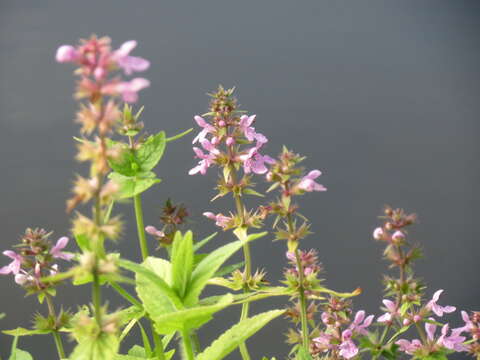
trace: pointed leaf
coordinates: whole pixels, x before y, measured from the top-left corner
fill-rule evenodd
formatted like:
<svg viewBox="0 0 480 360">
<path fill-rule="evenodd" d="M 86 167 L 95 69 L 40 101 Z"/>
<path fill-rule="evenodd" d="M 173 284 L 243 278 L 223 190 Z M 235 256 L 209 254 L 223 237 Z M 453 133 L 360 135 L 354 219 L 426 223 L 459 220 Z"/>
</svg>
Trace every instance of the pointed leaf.
<svg viewBox="0 0 480 360">
<path fill-rule="evenodd" d="M 176 331 L 179 331 L 196 329 L 212 319 L 213 314 L 225 308 L 233 302 L 233 297 L 230 293 L 220 298 L 218 302 L 212 305 L 192 307 L 168 313 L 150 313 L 150 317 L 155 321 L 155 328 L 158 333 L 163 334 L 170 334 Z"/>
<path fill-rule="evenodd" d="M 188 231 L 184 236 L 177 230 L 172 246 L 172 266 L 173 288 L 182 299 L 184 296 L 191 277 L 194 260 L 192 232 Z"/>
<path fill-rule="evenodd" d="M 197 356 L 196 360 L 220 360 L 224 358 L 250 337 L 262 328 L 269 322 L 275 318 L 281 315 L 286 311 L 283 310 L 275 310 L 266 312 L 241 321 L 233 326 L 217 339 L 207 348 L 203 352 Z"/>
<path fill-rule="evenodd" d="M 160 160 L 163 155 L 165 148 L 166 143 L 166 139 L 165 132 L 161 130 L 158 134 L 150 136 L 141 146 L 136 152 L 136 158 L 140 166 L 141 171 L 149 171 L 153 169 L 157 164 Z"/>
</svg>

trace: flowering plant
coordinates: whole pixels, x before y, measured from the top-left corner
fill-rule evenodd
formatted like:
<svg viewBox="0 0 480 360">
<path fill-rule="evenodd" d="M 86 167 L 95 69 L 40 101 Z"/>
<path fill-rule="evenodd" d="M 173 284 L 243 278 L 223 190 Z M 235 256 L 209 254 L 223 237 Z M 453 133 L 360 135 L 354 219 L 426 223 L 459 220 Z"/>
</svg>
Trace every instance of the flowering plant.
<svg viewBox="0 0 480 360">
<path fill-rule="evenodd" d="M 128 360 L 151 359 L 221 360 L 233 353 L 245 360 L 251 359 L 247 341 L 275 318 L 284 317 L 292 323 L 285 340 L 292 346 L 285 358 L 301 360 L 332 359 L 447 359 L 450 354 L 460 352 L 480 359 L 480 312 L 460 311 L 464 326 L 452 329 L 445 318 L 456 314 L 456 307 L 442 304 L 440 290 L 431 293 L 413 271 L 414 261 L 421 257 L 421 248 L 411 241 L 409 229 L 416 221 L 416 215 L 386 206 L 382 218 L 382 224 L 373 231 L 373 238 L 385 246 L 383 254 L 393 271 L 386 275 L 382 314 L 372 314 L 353 310 L 353 298 L 362 291 L 339 292 L 325 287 L 317 250 L 302 248 L 301 243 L 310 233 L 311 223 L 299 211 L 298 198 L 328 189 L 317 181 L 321 174 L 318 169 L 306 170 L 301 165 L 304 157 L 285 147 L 276 158 L 266 155 L 268 139 L 257 126 L 256 117 L 239 108 L 233 89 L 220 88 L 211 94 L 208 112 L 193 118 L 200 132 L 192 140 L 194 156 L 198 161 L 188 172 L 191 176 L 205 175 L 208 171 L 218 171 L 214 200 L 229 195 L 233 198 L 231 209 L 218 214 L 203 208 L 203 214 L 233 240 L 207 253 L 201 250 L 216 234 L 200 239 L 184 227 L 189 213 L 184 205 L 166 200 L 160 220 L 162 225 L 144 225 L 141 195 L 160 181 L 155 172 L 168 144 L 189 134 L 192 129 L 168 137 L 163 130 L 150 136 L 143 131 L 142 108 L 134 109 L 140 91 L 151 84 L 147 79 L 139 77 L 127 80 L 123 77 L 149 69 L 150 61 L 130 55 L 138 43 L 129 40 L 114 51 L 109 38 L 92 36 L 75 46 L 64 45 L 57 50 L 56 61 L 75 65 L 78 78 L 75 96 L 80 102 L 76 118 L 82 135 L 76 138 L 78 150 L 77 160 L 88 163 L 89 174 L 76 177 L 71 197 L 67 202 L 67 212 L 74 212 L 71 231 L 76 249 L 65 235 L 52 242 L 52 233 L 40 228 L 27 229 L 15 249 L 2 252 L 11 262 L 0 268 L 0 275 L 13 275 L 15 283 L 47 307 L 47 315 L 35 314 L 33 328 L 19 328 L 2 332 L 13 337 L 10 359 L 32 359 L 31 355 L 18 347 L 19 339 L 26 335 L 52 336 L 60 360 Z M 250 254 L 255 241 L 261 238 L 285 241 L 285 268 L 281 281 L 273 286 L 264 269 L 255 269 Z M 119 238 L 123 227 L 118 205 L 132 198 L 142 263 L 136 263 L 106 249 L 105 242 Z M 240 306 L 239 320 L 209 345 L 201 344 L 196 334 L 224 308 Z M 69 281 L 75 286 L 89 286 L 92 290 L 92 301 L 75 312 L 58 308 L 55 299 L 59 286 Z M 286 307 L 257 314 L 251 312 L 250 303 L 273 297 L 285 297 L 289 303 Z M 111 286 L 126 302 L 121 310 L 111 311 L 102 297 L 103 286 Z M 142 342 L 123 352 L 121 345 L 135 327 L 140 330 Z M 206 286 L 221 288 L 221 295 L 204 296 Z M 241 250 L 244 260 L 238 264 L 227 264 L 230 258 Z M 249 197 L 257 197 L 260 203 L 251 208 Z M 65 351 L 67 337 L 74 345 L 72 351 Z M 269 184 L 262 192 L 256 184 L 262 181 Z M 158 252 L 152 253 L 149 241 L 156 243 Z"/>
</svg>

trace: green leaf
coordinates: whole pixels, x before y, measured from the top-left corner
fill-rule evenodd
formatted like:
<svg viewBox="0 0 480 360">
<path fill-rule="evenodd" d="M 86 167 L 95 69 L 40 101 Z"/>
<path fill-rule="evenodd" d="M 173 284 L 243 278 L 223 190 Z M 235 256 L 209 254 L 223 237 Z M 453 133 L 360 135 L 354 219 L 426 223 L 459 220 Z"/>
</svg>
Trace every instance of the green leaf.
<svg viewBox="0 0 480 360">
<path fill-rule="evenodd" d="M 162 263 L 161 259 L 148 258 L 143 266 L 130 261 L 122 259 L 118 261 L 118 265 L 125 269 L 129 270 L 136 273 L 137 289 L 137 293 L 145 305 L 145 297 L 154 299 L 154 303 L 157 303 L 161 307 L 167 306 L 167 309 L 173 310 L 183 307 L 182 303 L 173 289 L 169 285 L 165 279 L 155 272 L 148 268 L 153 263 L 157 264 Z M 150 314 L 150 310 L 146 307 L 145 308 Z M 161 270 L 164 270 L 163 265 Z"/>
<path fill-rule="evenodd" d="M 9 360 L 33 360 L 33 357 L 27 352 L 23 350 L 18 349 L 14 349 L 11 354 L 9 358 Z"/>
<path fill-rule="evenodd" d="M 191 280 L 183 303 L 187 306 L 191 306 L 197 303 L 200 295 L 202 291 L 205 287 L 209 279 L 214 276 L 214 275 L 225 261 L 229 259 L 233 254 L 241 248 L 245 242 L 240 240 L 241 241 L 236 241 L 223 246 L 215 250 L 206 256 L 195 268 L 192 274 Z"/>
<path fill-rule="evenodd" d="M 75 348 L 69 359 L 72 360 L 114 360 L 117 354 L 119 346 L 119 342 L 118 338 L 114 335 L 105 333 L 101 333 L 97 338 L 92 339 L 88 338 L 79 343 Z"/>
<path fill-rule="evenodd" d="M 24 336 L 40 335 L 47 334 L 51 332 L 50 330 L 49 330 L 28 329 L 20 327 L 15 329 L 10 330 L 6 330 L 2 331 L 4 334 L 17 337 Z"/>
<path fill-rule="evenodd" d="M 119 173 L 113 172 L 108 177 L 116 183 L 120 187 L 119 191 L 117 195 L 119 199 L 123 199 L 133 197 L 145 191 L 155 184 L 162 181 L 154 176 L 156 175 L 150 172 L 139 173 L 136 177 L 131 177 L 125 176 Z"/>
<path fill-rule="evenodd" d="M 74 235 L 77 245 L 82 251 L 89 251 L 90 249 L 90 240 L 87 235 L 83 234 L 77 234 L 79 235 Z"/>
<path fill-rule="evenodd" d="M 283 314 L 286 310 L 273 310 L 245 319 L 234 325 L 230 329 L 225 332 L 218 338 L 207 348 L 203 352 L 197 356 L 196 360 L 220 360 L 224 358 L 250 337 L 262 328 L 269 322 L 275 318 Z"/>
<path fill-rule="evenodd" d="M 252 195 L 260 197 L 263 197 L 266 196 L 258 192 L 251 188 L 245 188 L 242 192 L 243 194 Z"/>
<path fill-rule="evenodd" d="M 136 152 L 136 158 L 140 167 L 140 171 L 149 171 L 153 169 L 157 164 L 160 160 L 163 155 L 165 149 L 166 143 L 166 139 L 165 132 L 161 130 L 158 134 L 150 136 L 141 146 Z"/>
<path fill-rule="evenodd" d="M 2 319 L 6 316 L 5 313 L 0 313 L 0 321 Z"/>
<path fill-rule="evenodd" d="M 192 232 L 188 231 L 184 236 L 177 230 L 172 246 L 172 273 L 173 289 L 176 291 L 180 298 L 184 297 L 188 285 L 191 277 L 194 259 L 193 255 L 193 239 Z"/>
<path fill-rule="evenodd" d="M 234 271 L 243 267 L 245 263 L 243 262 L 225 266 L 220 268 L 214 275 L 216 277 L 221 277 L 230 274 Z"/>
<path fill-rule="evenodd" d="M 134 153 L 129 148 L 124 148 L 121 153 L 117 158 L 109 158 L 108 163 L 111 168 L 117 173 L 128 177 L 136 175 L 139 171 L 139 163 L 138 165 Z"/>
<path fill-rule="evenodd" d="M 158 333 L 163 334 L 171 334 L 172 332 L 196 329 L 212 319 L 213 314 L 225 308 L 233 302 L 233 296 L 230 294 L 226 294 L 216 303 L 212 305 L 191 307 L 169 313 L 150 313 L 151 319 L 155 321 L 155 328 Z"/>
</svg>

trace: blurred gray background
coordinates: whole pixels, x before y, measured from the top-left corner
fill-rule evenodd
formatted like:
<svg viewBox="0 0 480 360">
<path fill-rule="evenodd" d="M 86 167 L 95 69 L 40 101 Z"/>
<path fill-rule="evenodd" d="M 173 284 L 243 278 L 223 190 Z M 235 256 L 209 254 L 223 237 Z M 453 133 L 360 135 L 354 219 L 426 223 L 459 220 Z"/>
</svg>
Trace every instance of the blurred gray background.
<svg viewBox="0 0 480 360">
<path fill-rule="evenodd" d="M 275 156 L 284 144 L 307 157 L 306 166 L 324 171 L 321 182 L 328 187 L 328 193 L 316 193 L 301 199 L 302 212 L 313 221 L 313 234 L 301 245 L 318 248 L 328 285 L 343 292 L 361 286 L 365 292 L 354 300 L 356 308 L 380 315 L 382 273 L 387 269 L 381 258 L 382 247 L 370 238 L 384 203 L 419 213 L 420 222 L 412 231 L 412 237 L 425 247 L 426 258 L 419 263 L 416 271 L 428 282 L 428 295 L 441 288 L 446 290 L 441 303 L 455 305 L 461 309 L 479 309 L 478 257 L 480 253 L 478 221 L 479 193 L 479 156 L 480 74 L 480 1 L 341 1 L 209 1 L 24 1 L 2 0 L 0 7 L 0 181 L 1 197 L 0 215 L 2 250 L 10 247 L 28 225 L 54 230 L 56 238 L 69 233 L 69 218 L 63 210 L 74 174 L 85 170 L 72 160 L 75 154 L 73 137 L 79 130 L 72 120 L 77 107 L 71 95 L 74 85 L 71 66 L 54 63 L 55 48 L 93 33 L 111 36 L 115 47 L 132 38 L 140 43 L 134 53 L 153 62 L 146 75 L 153 85 L 140 95 L 147 130 L 173 134 L 193 126 L 193 115 L 206 111 L 207 93 L 220 84 L 236 87 L 241 105 L 257 115 L 257 129 L 269 137 L 267 152 Z M 186 173 L 195 163 L 190 146 L 192 136 L 170 145 L 157 172 L 164 182 L 144 195 L 146 224 L 157 224 L 160 208 L 168 196 L 187 205 L 192 214 L 190 226 L 200 237 L 215 231 L 214 225 L 200 215 L 204 211 L 229 209 L 233 204 L 229 199 L 209 204 L 216 175 L 190 177 Z M 26 298 L 10 276 L 0 278 L 0 309 L 8 315 L 0 323 L 2 329 L 29 325 L 34 311 L 47 312 L 33 297 Z M 284 343 L 287 321 L 278 318 L 249 342 L 254 360 L 264 355 L 284 357 L 288 348 Z M 255 266 L 265 268 L 274 284 L 281 276 L 284 262 L 285 243 L 270 241 L 271 237 L 254 243 L 253 257 Z M 129 228 L 117 246 L 124 255 L 139 261 L 131 207 L 123 205 L 115 209 L 123 214 Z M 238 318 L 239 309 L 221 313 L 201 333 L 201 343 L 206 345 Z M 55 359 L 54 343 L 50 337 L 21 338 L 20 347 L 29 349 L 38 359 Z M 90 301 L 90 287 L 63 286 L 56 301 L 72 308 Z M 282 306 L 283 302 L 275 298 L 254 305 L 255 312 Z M 12 338 L 0 334 L 0 354 L 5 357 Z M 211 244 L 216 247 L 232 238 L 224 232 Z M 109 308 L 117 309 L 123 303 L 112 294 Z M 459 315 L 450 315 L 451 322 L 458 323 Z M 127 341 L 126 348 L 137 340 L 133 338 Z M 240 358 L 236 352 L 229 359 Z"/>
</svg>

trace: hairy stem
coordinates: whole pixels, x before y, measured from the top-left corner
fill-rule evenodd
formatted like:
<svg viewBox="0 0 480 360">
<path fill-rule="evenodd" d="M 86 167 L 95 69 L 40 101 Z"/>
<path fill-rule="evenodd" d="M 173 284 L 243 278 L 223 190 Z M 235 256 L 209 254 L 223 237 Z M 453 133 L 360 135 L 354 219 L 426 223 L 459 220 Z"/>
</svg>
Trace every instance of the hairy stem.
<svg viewBox="0 0 480 360">
<path fill-rule="evenodd" d="M 143 260 L 145 260 L 149 255 L 146 237 L 144 227 L 143 213 L 142 206 L 141 198 L 140 194 L 134 195 L 134 205 L 138 237 L 139 243 Z"/>
<path fill-rule="evenodd" d="M 60 360 L 65 358 L 65 354 L 61 337 L 58 331 L 57 326 L 55 323 L 55 329 L 53 329 L 52 335 L 53 335 L 58 355 Z M 57 319 L 56 312 L 54 306 L 51 296 L 47 293 L 45 293 L 45 297 L 46 299 L 49 312 L 50 316 L 55 320 L 56 323 Z"/>
<path fill-rule="evenodd" d="M 134 206 L 138 238 L 142 256 L 142 259 L 145 260 L 149 255 L 146 237 L 144 227 L 145 229 L 144 223 L 141 197 L 140 193 L 134 196 Z M 152 337 L 155 344 L 155 353 L 158 360 L 164 360 L 165 356 L 162 342 L 159 336 L 156 332 L 154 326 L 153 321 L 150 320 L 151 324 Z"/>
<path fill-rule="evenodd" d="M 299 290 L 300 312 L 301 318 L 302 338 L 302 342 L 304 347 L 307 352 L 309 351 L 309 334 L 307 314 L 307 305 L 304 288 L 304 271 L 303 266 L 301 262 L 300 254 L 298 248 L 295 251 L 295 256 L 299 274 Z"/>
</svg>

